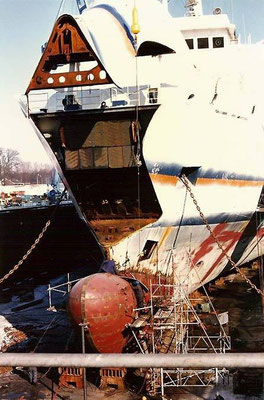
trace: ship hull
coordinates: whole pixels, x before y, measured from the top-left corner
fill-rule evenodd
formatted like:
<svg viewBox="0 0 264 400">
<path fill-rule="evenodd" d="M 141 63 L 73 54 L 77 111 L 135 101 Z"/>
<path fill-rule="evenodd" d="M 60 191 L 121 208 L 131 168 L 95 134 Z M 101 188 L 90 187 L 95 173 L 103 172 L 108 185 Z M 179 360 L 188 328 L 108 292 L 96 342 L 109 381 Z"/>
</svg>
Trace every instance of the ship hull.
<svg viewBox="0 0 264 400">
<path fill-rule="evenodd" d="M 40 279 L 41 276 L 47 279 L 69 272 L 73 272 L 82 267 L 87 267 L 87 274 L 97 272 L 98 266 L 102 257 L 94 238 L 90 230 L 87 226 L 80 218 L 72 204 L 66 204 L 58 206 L 19 207 L 11 209 L 4 209 L 0 211 L 0 271 L 1 277 L 11 270 L 26 253 L 37 238 L 48 220 L 52 222 L 37 245 L 30 255 L 24 262 L 17 271 L 6 280 L 6 284 L 9 285 L 11 280 L 15 282 L 25 278 L 33 278 Z"/>
<path fill-rule="evenodd" d="M 113 121 L 118 126 L 124 124 L 125 134 L 129 135 L 128 127 L 133 121 L 133 110 L 127 109 L 100 111 L 96 112 L 88 110 L 69 112 L 62 117 L 64 122 L 78 121 L 81 130 L 86 129 L 89 122 L 92 127 L 87 139 L 82 140 L 83 145 L 73 150 L 69 141 L 64 149 L 64 158 L 55 160 L 74 196 L 82 214 L 98 240 L 98 244 L 104 252 L 106 257 L 114 260 L 121 274 L 140 276 L 140 279 L 149 287 L 151 279 L 155 282 L 158 276 L 167 281 L 184 282 L 188 279 L 188 293 L 215 278 L 227 268 L 231 268 L 230 262 L 210 233 L 193 202 L 185 185 L 182 180 L 182 174 L 187 174 L 189 186 L 208 221 L 208 225 L 233 261 L 239 265 L 252 260 L 263 253 L 264 249 L 261 245 L 262 225 L 262 212 L 256 212 L 264 180 L 258 176 L 242 174 L 241 165 L 236 173 L 231 168 L 227 171 L 211 170 L 198 167 L 184 167 L 184 160 L 180 165 L 170 160 L 170 150 L 178 143 L 189 165 L 188 152 L 180 135 L 175 138 L 170 107 L 140 107 L 141 138 L 143 149 L 140 165 L 118 166 L 100 165 L 97 169 L 95 164 L 85 165 L 73 164 L 73 158 L 80 160 L 83 151 L 97 152 L 98 146 L 90 143 L 97 134 L 96 123 L 102 123 L 106 130 L 111 128 L 114 137 Z M 46 116 L 42 114 L 32 114 L 36 133 L 43 139 L 40 128 L 48 123 L 54 129 L 61 115 L 56 114 Z M 105 147 L 108 155 L 121 144 L 118 137 L 113 144 L 107 135 L 107 145 L 101 142 L 100 157 Z M 162 138 L 157 144 L 158 136 L 155 125 L 155 120 L 159 121 L 164 113 L 162 120 L 167 122 Z M 131 158 L 135 157 L 135 144 L 128 135 L 126 146 L 131 146 Z M 52 157 L 59 152 L 52 143 L 48 150 Z M 244 142 L 240 145 L 246 158 L 249 152 Z M 74 137 L 74 130 L 69 127 L 68 138 Z M 235 137 L 229 140 L 235 145 Z M 223 129 L 229 122 L 224 121 Z M 258 130 L 253 134 L 258 135 Z"/>
<path fill-rule="evenodd" d="M 190 293 L 205 284 L 216 278 L 222 273 L 231 269 L 232 265 L 204 224 L 198 224 L 165 227 L 157 226 L 150 226 L 128 238 L 114 248 L 111 255 L 120 267 L 120 273 L 137 278 L 148 287 L 160 279 L 167 283 L 183 284 L 186 292 Z M 261 240 L 264 234 L 263 229 L 263 212 L 259 211 L 254 213 L 250 219 L 231 222 L 223 222 L 209 225 L 217 239 L 224 247 L 225 251 L 232 261 L 240 266 L 257 258 L 263 253 L 263 245 Z"/>
</svg>

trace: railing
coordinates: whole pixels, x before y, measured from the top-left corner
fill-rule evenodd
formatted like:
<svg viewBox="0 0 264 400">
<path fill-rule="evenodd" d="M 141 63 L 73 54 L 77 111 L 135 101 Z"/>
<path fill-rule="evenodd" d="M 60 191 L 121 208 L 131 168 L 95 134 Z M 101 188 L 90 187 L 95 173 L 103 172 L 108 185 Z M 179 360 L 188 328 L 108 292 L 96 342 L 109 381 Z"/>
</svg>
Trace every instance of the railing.
<svg viewBox="0 0 264 400">
<path fill-rule="evenodd" d="M 39 92 L 33 91 L 35 92 L 30 93 L 28 100 L 29 102 L 29 106 L 30 112 L 38 112 L 45 109 L 47 106 L 49 98 L 49 96 L 48 92 Z"/>
<path fill-rule="evenodd" d="M 29 112 L 32 114 L 41 112 L 46 113 L 50 113 L 77 110 L 96 109 L 112 107 L 135 107 L 139 102 L 139 105 L 145 105 L 157 103 L 159 102 L 159 88 L 154 88 L 149 85 L 141 85 L 138 89 L 134 86 L 120 89 L 116 87 L 110 87 L 102 89 L 95 88 L 93 89 L 85 87 L 71 88 L 63 88 L 56 91 L 51 89 L 43 91 L 31 91 L 28 96 L 29 108 Z M 73 107 L 65 106 L 65 102 L 64 99 L 68 96 L 74 97 L 74 102 Z"/>
<path fill-rule="evenodd" d="M 2 353 L 0 356 L 0 366 L 55 367 L 73 367 L 102 368 L 106 367 L 131 368 L 224 368 L 264 368 L 264 357 L 263 353 L 245 353 L 211 354 L 142 354 L 80 354 L 69 353 L 65 354 L 55 353 Z"/>
<path fill-rule="evenodd" d="M 70 275 L 71 274 L 67 273 L 67 281 L 63 283 L 58 285 L 52 286 L 49 284 L 47 291 L 48 291 L 49 302 L 49 306 L 48 311 L 57 311 L 55 307 L 52 304 L 52 292 L 57 292 L 62 294 L 65 295 L 70 292 L 71 288 L 72 288 L 72 284 L 78 282 L 81 278 L 76 279 L 74 280 L 70 280 Z"/>
</svg>

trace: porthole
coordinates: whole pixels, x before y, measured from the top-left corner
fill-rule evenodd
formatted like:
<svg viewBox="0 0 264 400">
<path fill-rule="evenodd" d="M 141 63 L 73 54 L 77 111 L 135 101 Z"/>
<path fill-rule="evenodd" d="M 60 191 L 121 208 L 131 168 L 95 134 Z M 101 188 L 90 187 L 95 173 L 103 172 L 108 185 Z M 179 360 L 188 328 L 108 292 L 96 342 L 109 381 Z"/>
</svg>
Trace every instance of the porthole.
<svg viewBox="0 0 264 400">
<path fill-rule="evenodd" d="M 103 79 L 101 80 L 106 79 L 106 71 L 102 70 L 101 70 L 99 74 L 100 79 Z"/>
</svg>

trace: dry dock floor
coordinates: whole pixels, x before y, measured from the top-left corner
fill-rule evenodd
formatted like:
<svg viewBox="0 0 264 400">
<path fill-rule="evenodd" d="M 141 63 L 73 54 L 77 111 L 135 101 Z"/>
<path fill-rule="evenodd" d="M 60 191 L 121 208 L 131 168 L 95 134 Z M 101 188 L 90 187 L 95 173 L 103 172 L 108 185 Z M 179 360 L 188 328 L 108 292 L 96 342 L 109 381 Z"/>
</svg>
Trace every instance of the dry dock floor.
<svg viewBox="0 0 264 400">
<path fill-rule="evenodd" d="M 57 312 L 46 311 L 49 305 L 45 286 L 37 288 L 34 299 L 43 299 L 40 303 L 28 308 L 16 310 L 22 304 L 19 295 L 12 297 L 12 301 L 0 303 L 0 342 L 3 352 L 9 347 L 15 352 L 19 341 L 27 337 L 34 337 L 33 348 L 37 344 L 39 352 L 50 352 L 53 347 L 58 351 L 58 347 L 61 343 L 65 344 L 68 340 L 71 328 L 66 313 L 59 309 L 61 299 L 54 297 L 54 304 L 57 308 Z M 219 312 L 228 311 L 229 315 L 229 332 L 232 338 L 232 352 L 253 352 L 264 352 L 264 322 L 260 296 L 250 289 L 240 276 L 232 272 L 228 276 L 219 279 L 208 287 L 210 297 L 215 307 Z M 84 399 L 83 390 L 72 387 L 62 387 L 58 390 L 57 381 L 46 374 L 46 370 L 38 370 L 38 382 L 34 385 L 30 384 L 26 373 L 22 371 L 9 369 L 0 371 L 0 400 L 38 400 L 45 399 L 78 400 Z M 249 392 L 242 394 L 233 394 L 232 376 L 228 385 L 224 386 L 186 389 L 174 388 L 164 392 L 167 400 L 214 400 L 217 392 L 221 394 L 225 400 L 249 400 L 264 399 L 263 392 L 256 395 Z M 106 391 L 100 391 L 98 387 L 99 382 L 93 379 L 96 385 L 89 382 L 89 373 L 87 385 L 87 399 L 141 400 L 144 394 L 138 392 L 140 388 L 130 382 L 129 390 L 123 393 L 111 388 Z M 258 285 L 258 269 L 245 268 L 244 272 Z M 32 351 L 32 348 L 23 348 L 17 351 Z M 61 348 L 60 352 L 65 352 L 65 348 Z M 145 399 L 150 399 L 146 394 Z"/>
<path fill-rule="evenodd" d="M 60 388 L 58 391 L 58 386 L 52 382 L 52 380 L 46 377 L 41 378 L 39 373 L 40 380 L 34 385 L 30 384 L 27 380 L 14 373 L 8 373 L 1 376 L 0 381 L 0 400 L 44 400 L 48 399 L 57 400 L 84 400 L 83 390 L 77 389 L 73 386 L 70 388 Z M 100 399 L 129 400 L 135 400 L 142 399 L 142 396 L 137 395 L 130 392 L 126 392 L 124 393 L 112 390 L 106 392 L 102 392 L 94 385 L 88 382 L 87 383 L 87 399 L 102 400 Z"/>
</svg>

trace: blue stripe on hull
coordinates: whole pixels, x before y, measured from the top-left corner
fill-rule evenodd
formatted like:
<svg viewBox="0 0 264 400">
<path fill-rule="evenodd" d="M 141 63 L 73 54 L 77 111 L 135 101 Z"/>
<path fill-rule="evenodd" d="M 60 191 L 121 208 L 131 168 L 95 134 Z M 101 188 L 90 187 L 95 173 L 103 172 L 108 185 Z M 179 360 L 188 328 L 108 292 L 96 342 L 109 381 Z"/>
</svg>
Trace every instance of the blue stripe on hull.
<svg viewBox="0 0 264 400">
<path fill-rule="evenodd" d="M 250 220 L 252 216 L 252 212 L 247 212 L 249 213 L 239 214 L 234 214 L 222 213 L 209 216 L 206 216 L 207 220 L 210 225 L 213 225 L 221 223 L 232 223 L 248 221 Z M 180 226 L 178 225 L 185 226 L 189 226 L 193 225 L 197 226 L 200 225 L 204 225 L 204 224 L 200 216 L 196 216 L 198 217 L 194 217 L 184 218 L 180 223 L 180 219 L 176 220 L 177 221 L 167 220 L 163 220 L 162 217 L 156 222 L 151 226 L 155 227 L 161 227 Z"/>
<path fill-rule="evenodd" d="M 197 171 L 193 173 L 198 177 L 196 178 L 215 179 L 237 180 L 260 181 L 264 180 L 264 176 L 253 176 L 242 174 L 238 174 L 234 172 L 224 171 L 218 171 L 211 169 L 204 170 L 201 166 L 201 168 L 197 167 Z M 150 173 L 155 173 L 154 171 L 158 169 L 159 170 L 158 175 L 176 176 L 180 176 L 184 167 L 176 163 L 171 164 L 165 163 L 152 163 L 146 162 L 147 168 Z"/>
</svg>

